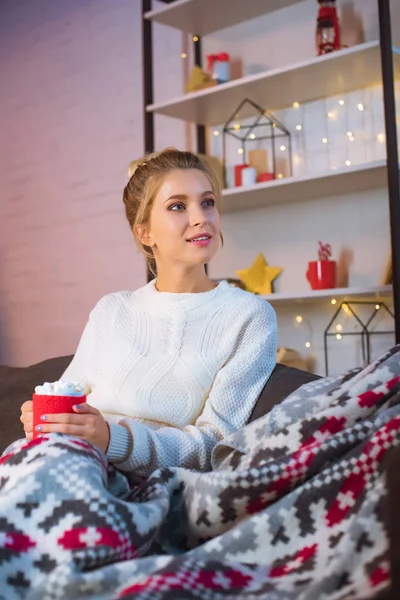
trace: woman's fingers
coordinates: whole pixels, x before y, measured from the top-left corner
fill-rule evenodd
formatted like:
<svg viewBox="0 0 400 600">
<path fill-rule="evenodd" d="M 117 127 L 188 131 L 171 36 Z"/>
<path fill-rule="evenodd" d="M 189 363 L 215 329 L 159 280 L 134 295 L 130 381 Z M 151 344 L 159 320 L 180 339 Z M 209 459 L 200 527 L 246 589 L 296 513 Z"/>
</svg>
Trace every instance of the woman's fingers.
<svg viewBox="0 0 400 600">
<path fill-rule="evenodd" d="M 33 411 L 33 402 L 30 400 L 24 402 L 21 407 L 21 412 L 24 413 L 28 413 Z"/>
<path fill-rule="evenodd" d="M 22 423 L 26 434 L 31 433 L 33 429 L 33 405 L 32 401 L 27 401 L 22 404 L 21 409 L 21 413 L 20 420 Z"/>
<path fill-rule="evenodd" d="M 24 429 L 25 433 L 31 433 L 33 430 L 33 421 L 27 421 L 29 422 L 24 423 Z"/>
<path fill-rule="evenodd" d="M 41 416 L 40 423 L 36 425 L 35 432 L 40 435 L 54 433 L 59 433 L 77 437 L 86 441 L 106 452 L 109 444 L 110 436 L 110 431 L 109 426 L 100 412 L 86 403 L 74 406 L 74 413 L 52 414 L 46 414 Z M 30 427 L 33 427 L 31 422 Z"/>
<path fill-rule="evenodd" d="M 33 413 L 28 413 L 24 412 L 26 413 L 21 413 L 20 417 L 20 421 L 23 423 L 33 422 Z"/>
<path fill-rule="evenodd" d="M 25 401 L 21 407 L 21 413 L 20 420 L 23 425 L 24 431 L 28 440 L 32 440 L 33 422 L 33 415 L 32 408 L 33 410 L 33 405 L 32 401 Z"/>
<path fill-rule="evenodd" d="M 48 423 L 44 423 L 36 426 L 35 431 L 42 433 L 40 434 L 51 433 L 59 433 L 81 437 L 84 436 L 85 430 L 84 425 L 79 425 L 68 423 L 53 423 L 55 424 Z"/>
<path fill-rule="evenodd" d="M 42 433 L 62 433 L 79 437 L 85 437 L 85 428 L 90 430 L 94 428 L 95 417 L 99 414 L 99 411 L 83 404 L 82 409 L 78 408 L 75 413 L 55 414 L 42 415 L 40 424 L 36 427 L 36 431 Z M 21 412 L 20 421 L 22 422 L 27 439 L 31 440 L 33 436 L 33 402 L 30 400 L 23 403 L 21 407 Z"/>
<path fill-rule="evenodd" d="M 35 430 L 41 433 L 53 433 L 53 432 L 71 435 L 80 436 L 84 435 L 85 429 L 90 424 L 94 417 L 90 414 L 82 415 L 71 413 L 61 413 L 57 414 L 42 415 L 40 424 L 36 426 Z"/>
<path fill-rule="evenodd" d="M 66 424 L 79 425 L 85 425 L 93 419 L 93 416 L 90 414 L 86 414 L 82 415 L 73 413 L 61 413 L 57 414 L 46 414 L 41 416 L 41 421 L 48 423 Z"/>
</svg>

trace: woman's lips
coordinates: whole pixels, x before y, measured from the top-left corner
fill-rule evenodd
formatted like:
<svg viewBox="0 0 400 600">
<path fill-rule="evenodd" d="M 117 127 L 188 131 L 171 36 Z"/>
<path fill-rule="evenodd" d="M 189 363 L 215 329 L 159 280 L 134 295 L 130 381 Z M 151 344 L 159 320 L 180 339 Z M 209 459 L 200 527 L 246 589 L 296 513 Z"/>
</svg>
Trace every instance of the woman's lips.
<svg viewBox="0 0 400 600">
<path fill-rule="evenodd" d="M 188 242 L 192 244 L 193 245 L 201 247 L 208 246 L 210 243 L 212 239 L 211 235 L 210 237 L 201 239 L 188 240 Z"/>
</svg>

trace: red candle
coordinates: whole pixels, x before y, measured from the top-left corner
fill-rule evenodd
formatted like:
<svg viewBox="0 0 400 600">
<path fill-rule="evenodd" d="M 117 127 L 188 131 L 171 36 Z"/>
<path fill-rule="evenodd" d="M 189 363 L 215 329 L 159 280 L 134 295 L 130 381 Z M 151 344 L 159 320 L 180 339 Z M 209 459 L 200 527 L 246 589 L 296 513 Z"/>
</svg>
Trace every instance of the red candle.
<svg viewBox="0 0 400 600">
<path fill-rule="evenodd" d="M 235 177 L 235 186 L 238 187 L 242 185 L 242 171 L 244 168 L 248 168 L 250 166 L 247 164 L 242 164 L 238 165 L 235 165 L 234 169 Z"/>
</svg>

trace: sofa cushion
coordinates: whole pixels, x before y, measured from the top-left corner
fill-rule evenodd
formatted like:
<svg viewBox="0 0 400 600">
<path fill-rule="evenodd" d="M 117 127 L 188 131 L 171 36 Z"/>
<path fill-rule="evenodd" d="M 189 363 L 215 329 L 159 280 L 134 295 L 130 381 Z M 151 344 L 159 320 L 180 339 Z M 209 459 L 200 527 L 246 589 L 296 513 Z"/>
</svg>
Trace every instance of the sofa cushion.
<svg viewBox="0 0 400 600">
<path fill-rule="evenodd" d="M 27 367 L 18 367 L 0 366 L 0 400 L 1 410 L 0 433 L 0 454 L 12 442 L 23 437 L 23 428 L 20 419 L 20 408 L 23 402 L 30 399 L 35 387 L 45 381 L 55 381 L 59 379 L 71 361 L 73 356 L 55 357 Z M 278 364 L 265 386 L 254 408 L 249 421 L 251 422 L 269 412 L 275 404 L 279 403 L 291 393 L 303 384 L 319 377 L 297 369 Z"/>
<path fill-rule="evenodd" d="M 275 405 L 281 402 L 293 392 L 304 384 L 320 378 L 319 376 L 302 370 L 280 364 L 277 364 L 270 377 L 264 387 L 250 417 L 249 422 L 251 422 L 270 412 Z"/>
</svg>

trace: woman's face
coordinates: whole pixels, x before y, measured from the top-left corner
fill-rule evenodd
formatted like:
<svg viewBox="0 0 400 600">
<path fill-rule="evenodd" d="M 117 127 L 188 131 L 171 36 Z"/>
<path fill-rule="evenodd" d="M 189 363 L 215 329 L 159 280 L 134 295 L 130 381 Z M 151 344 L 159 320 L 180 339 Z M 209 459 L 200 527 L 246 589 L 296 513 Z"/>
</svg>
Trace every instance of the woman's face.
<svg viewBox="0 0 400 600">
<path fill-rule="evenodd" d="M 151 210 L 149 227 L 147 233 L 157 261 L 179 263 L 192 266 L 209 262 L 220 247 L 220 216 L 216 206 L 216 199 L 207 176 L 201 171 L 196 169 L 185 170 L 174 170 L 165 177 L 155 199 Z"/>
</svg>

